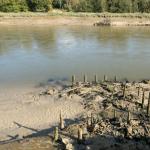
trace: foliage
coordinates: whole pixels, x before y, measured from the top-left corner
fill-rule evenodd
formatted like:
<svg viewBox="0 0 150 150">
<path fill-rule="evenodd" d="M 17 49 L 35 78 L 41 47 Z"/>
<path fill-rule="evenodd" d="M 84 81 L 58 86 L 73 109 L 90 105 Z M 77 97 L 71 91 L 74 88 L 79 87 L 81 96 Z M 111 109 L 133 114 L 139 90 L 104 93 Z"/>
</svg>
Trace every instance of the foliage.
<svg viewBox="0 0 150 150">
<path fill-rule="evenodd" d="M 28 10 L 28 8 L 27 1 L 25 0 L 0 0 L 0 11 L 7 12 L 17 12 L 21 11 L 24 12 Z"/>
<path fill-rule="evenodd" d="M 29 10 L 34 11 L 49 11 L 51 9 L 52 5 L 52 4 L 51 0 L 0 0 L 0 11 L 7 12 L 18 12 L 22 11 L 24 12 Z"/>
<path fill-rule="evenodd" d="M 65 9 L 69 11 L 80 12 L 104 12 L 121 13 L 128 13 L 139 12 L 143 13 L 144 12 L 149 13 L 150 11 L 150 0 L 53 0 L 53 6 L 54 8 Z"/>
<path fill-rule="evenodd" d="M 28 5 L 30 10 L 36 12 L 45 11 L 49 11 L 51 8 L 52 1 L 50 0 L 27 0 Z"/>
<path fill-rule="evenodd" d="M 28 11 L 39 12 L 43 12 L 48 11 L 52 8 L 63 9 L 67 11 L 78 12 L 102 12 L 121 13 L 134 13 L 138 12 L 143 13 L 150 13 L 150 0 L 0 0 L 0 11 L 5 12 L 23 12 Z"/>
</svg>

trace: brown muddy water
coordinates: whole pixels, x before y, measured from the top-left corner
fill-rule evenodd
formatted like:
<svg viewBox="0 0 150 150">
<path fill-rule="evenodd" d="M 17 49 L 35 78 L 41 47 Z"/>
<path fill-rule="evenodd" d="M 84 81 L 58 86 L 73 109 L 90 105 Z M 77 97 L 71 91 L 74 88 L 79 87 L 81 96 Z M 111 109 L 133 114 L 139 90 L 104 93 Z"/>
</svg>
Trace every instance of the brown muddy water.
<svg viewBox="0 0 150 150">
<path fill-rule="evenodd" d="M 133 80 L 136 80 L 146 78 L 150 78 L 150 27 L 104 27 L 70 26 L 0 26 L 0 85 L 14 85 L 37 84 L 40 82 L 45 82 L 51 79 L 69 79 L 72 74 L 74 74 L 80 79 L 85 72 L 91 80 L 95 72 L 101 80 L 106 73 L 110 78 L 116 75 L 121 79 L 126 78 Z"/>
</svg>

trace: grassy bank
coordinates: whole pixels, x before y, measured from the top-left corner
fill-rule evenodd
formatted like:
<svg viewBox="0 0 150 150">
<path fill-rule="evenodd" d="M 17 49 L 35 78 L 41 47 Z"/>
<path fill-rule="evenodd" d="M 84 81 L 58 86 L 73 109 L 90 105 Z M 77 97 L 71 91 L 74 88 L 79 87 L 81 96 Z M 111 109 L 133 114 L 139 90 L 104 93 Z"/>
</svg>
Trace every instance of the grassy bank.
<svg viewBox="0 0 150 150">
<path fill-rule="evenodd" d="M 3 25 L 87 25 L 91 26 L 95 25 L 98 26 L 102 25 L 117 26 L 150 26 L 150 14 L 148 13 L 82 13 L 68 12 L 56 10 L 51 11 L 53 12 L 43 13 L 24 12 L 20 13 L 0 13 L 0 24 Z"/>
<path fill-rule="evenodd" d="M 150 13 L 85 13 L 77 12 L 79 13 L 71 12 L 67 12 L 57 11 L 53 11 L 55 12 L 42 13 L 28 12 L 12 13 L 6 13 L 0 12 L 0 16 L 1 18 L 16 17 L 40 17 L 57 16 L 69 16 L 74 17 L 72 16 L 77 17 L 97 17 L 104 18 L 102 17 L 118 18 L 150 18 Z"/>
</svg>

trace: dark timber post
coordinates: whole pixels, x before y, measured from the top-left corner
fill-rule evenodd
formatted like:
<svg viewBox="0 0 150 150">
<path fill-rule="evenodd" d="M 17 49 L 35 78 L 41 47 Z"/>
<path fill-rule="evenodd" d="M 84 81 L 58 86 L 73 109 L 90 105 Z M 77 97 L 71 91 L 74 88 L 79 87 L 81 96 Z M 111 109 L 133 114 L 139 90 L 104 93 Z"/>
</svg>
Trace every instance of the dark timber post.
<svg viewBox="0 0 150 150">
<path fill-rule="evenodd" d="M 149 95 L 147 108 L 147 116 L 149 116 L 150 114 L 150 92 Z"/>
<path fill-rule="evenodd" d="M 140 85 L 138 88 L 138 96 L 140 96 Z"/>
<path fill-rule="evenodd" d="M 78 142 L 81 143 L 82 143 L 83 137 L 83 132 L 82 127 L 78 127 Z"/>
<path fill-rule="evenodd" d="M 128 111 L 127 122 L 128 123 L 130 123 L 131 117 L 130 111 Z"/>
<path fill-rule="evenodd" d="M 117 76 L 115 76 L 114 81 L 115 82 L 117 82 Z"/>
<path fill-rule="evenodd" d="M 117 116 L 116 111 L 114 108 L 114 118 L 115 120 Z"/>
<path fill-rule="evenodd" d="M 123 98 L 125 98 L 126 94 L 126 84 L 125 82 L 123 89 Z"/>
<path fill-rule="evenodd" d="M 63 130 L 64 128 L 64 122 L 61 111 L 60 112 L 60 129 Z"/>
<path fill-rule="evenodd" d="M 144 108 L 145 95 L 145 90 L 143 89 L 142 102 L 142 108 Z"/>
<path fill-rule="evenodd" d="M 55 143 L 58 139 L 59 138 L 58 127 L 55 127 L 54 132 L 54 141 Z"/>
<path fill-rule="evenodd" d="M 87 81 L 87 77 L 84 73 L 84 83 L 88 82 Z"/>
<path fill-rule="evenodd" d="M 105 74 L 104 76 L 104 82 L 108 81 L 107 80 L 107 76 Z"/>
<path fill-rule="evenodd" d="M 96 85 L 98 81 L 97 80 L 97 75 L 95 73 L 94 80 L 94 81 Z"/>
<path fill-rule="evenodd" d="M 75 83 L 75 75 L 73 75 L 72 78 L 72 87 Z"/>
</svg>

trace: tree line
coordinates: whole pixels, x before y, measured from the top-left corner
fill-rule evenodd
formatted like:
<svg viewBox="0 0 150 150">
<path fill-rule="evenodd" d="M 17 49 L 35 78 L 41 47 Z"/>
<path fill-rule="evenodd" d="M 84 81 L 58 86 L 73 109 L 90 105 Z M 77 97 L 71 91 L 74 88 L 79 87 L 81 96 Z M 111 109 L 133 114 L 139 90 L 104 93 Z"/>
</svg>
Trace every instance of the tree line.
<svg viewBox="0 0 150 150">
<path fill-rule="evenodd" d="M 150 0 L 0 0 L 0 11 L 5 12 L 23 12 L 27 11 L 40 12 L 46 12 L 54 8 L 61 9 L 63 9 L 67 11 L 82 12 L 102 12 L 121 13 L 131 13 L 140 12 L 142 13 L 147 12 L 145 13 L 150 13 Z"/>
</svg>

